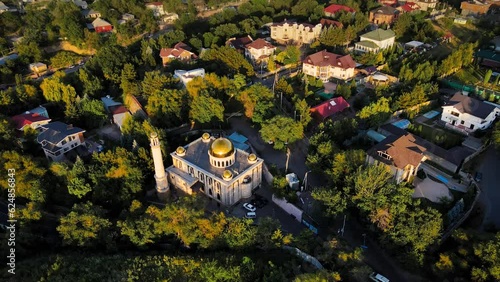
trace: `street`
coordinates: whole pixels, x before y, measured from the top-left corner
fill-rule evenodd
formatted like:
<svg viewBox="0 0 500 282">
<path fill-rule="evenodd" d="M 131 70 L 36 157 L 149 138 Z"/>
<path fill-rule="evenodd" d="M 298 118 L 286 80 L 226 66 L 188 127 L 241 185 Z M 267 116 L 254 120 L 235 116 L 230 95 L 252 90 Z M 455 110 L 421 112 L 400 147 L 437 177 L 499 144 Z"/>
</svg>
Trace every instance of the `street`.
<svg viewBox="0 0 500 282">
<path fill-rule="evenodd" d="M 490 224 L 494 224 L 496 228 L 500 228 L 500 205 L 498 204 L 500 201 L 500 186 L 498 183 L 498 174 L 500 171 L 500 153 L 491 145 L 478 159 L 480 163 L 478 171 L 483 174 L 483 178 L 479 185 L 482 192 L 480 198 L 480 202 L 485 208 L 485 213 L 481 228 L 483 229 Z"/>
</svg>

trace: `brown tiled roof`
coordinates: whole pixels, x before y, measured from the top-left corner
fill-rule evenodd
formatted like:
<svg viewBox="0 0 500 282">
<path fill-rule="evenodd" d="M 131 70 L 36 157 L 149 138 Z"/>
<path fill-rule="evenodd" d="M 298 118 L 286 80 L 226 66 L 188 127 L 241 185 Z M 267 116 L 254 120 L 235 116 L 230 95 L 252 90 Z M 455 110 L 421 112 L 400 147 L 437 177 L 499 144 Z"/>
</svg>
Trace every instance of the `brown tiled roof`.
<svg viewBox="0 0 500 282">
<path fill-rule="evenodd" d="M 376 14 L 393 15 L 397 13 L 398 12 L 397 9 L 394 8 L 389 6 L 381 6 L 383 7 L 379 7 L 372 10 L 369 12 Z"/>
<path fill-rule="evenodd" d="M 418 166 L 424 156 L 423 154 L 426 150 L 426 148 L 417 144 L 417 141 L 414 135 L 408 133 L 404 135 L 392 135 L 386 138 L 378 144 L 371 148 L 368 152 L 368 154 L 385 163 L 402 169 L 406 167 L 407 165 Z M 391 158 L 386 158 L 379 156 L 379 152 L 385 153 Z"/>
<path fill-rule="evenodd" d="M 322 18 L 320 21 L 321 25 L 324 26 L 335 26 L 342 29 L 343 25 L 341 22 L 329 19 Z"/>
<path fill-rule="evenodd" d="M 128 110 L 125 106 L 121 105 L 115 105 L 117 106 L 113 106 L 109 107 L 109 110 L 112 115 L 124 113 L 128 112 Z"/>
<path fill-rule="evenodd" d="M 160 57 L 167 57 L 172 56 L 177 58 L 185 51 L 189 52 L 190 53 L 192 58 L 196 58 L 197 57 L 194 53 L 190 52 L 191 48 L 184 43 L 183 42 L 179 42 L 172 48 L 162 48 L 160 51 Z"/>
<path fill-rule="evenodd" d="M 449 101 L 446 106 L 453 106 L 454 108 L 462 113 L 467 113 L 480 118 L 485 119 L 495 108 L 494 106 L 470 97 L 456 93 Z"/>
<path fill-rule="evenodd" d="M 340 55 L 328 52 L 325 50 L 318 52 L 308 56 L 304 59 L 304 63 L 309 64 L 316 66 L 333 66 L 346 69 L 351 68 L 355 68 L 356 64 L 350 55 Z"/>
<path fill-rule="evenodd" d="M 269 48 L 275 48 L 275 46 L 274 46 L 268 42 L 263 39 L 260 38 L 252 42 L 245 45 L 246 49 L 247 48 L 261 49 L 266 47 Z"/>
<path fill-rule="evenodd" d="M 226 43 L 226 45 L 230 45 L 234 47 L 236 49 L 244 49 L 246 45 L 254 41 L 253 40 L 248 34 L 247 36 L 239 38 L 235 38 L 229 39 Z"/>
</svg>

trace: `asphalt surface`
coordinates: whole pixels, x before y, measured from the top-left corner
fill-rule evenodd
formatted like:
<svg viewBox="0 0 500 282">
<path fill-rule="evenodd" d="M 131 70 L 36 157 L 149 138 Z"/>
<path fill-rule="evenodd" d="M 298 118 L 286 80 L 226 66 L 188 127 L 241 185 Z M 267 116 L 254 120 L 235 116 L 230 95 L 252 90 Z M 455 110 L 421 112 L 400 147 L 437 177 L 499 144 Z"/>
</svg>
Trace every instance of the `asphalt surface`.
<svg viewBox="0 0 500 282">
<path fill-rule="evenodd" d="M 500 152 L 491 145 L 479 158 L 480 163 L 478 171 L 482 173 L 483 177 L 479 185 L 482 191 L 480 198 L 480 202 L 484 205 L 485 209 L 484 220 L 483 218 L 482 228 L 490 224 L 494 224 L 496 228 L 500 228 L 500 204 L 500 186 L 498 182 L 499 178 L 498 174 L 500 173 Z"/>
</svg>

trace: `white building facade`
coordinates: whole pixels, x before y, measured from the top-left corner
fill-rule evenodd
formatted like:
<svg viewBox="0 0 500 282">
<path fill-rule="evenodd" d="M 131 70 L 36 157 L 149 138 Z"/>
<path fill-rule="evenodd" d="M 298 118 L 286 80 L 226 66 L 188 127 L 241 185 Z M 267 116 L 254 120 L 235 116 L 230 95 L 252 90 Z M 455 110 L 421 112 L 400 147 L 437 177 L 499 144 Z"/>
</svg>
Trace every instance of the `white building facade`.
<svg viewBox="0 0 500 282">
<path fill-rule="evenodd" d="M 300 23 L 285 21 L 281 23 L 275 23 L 271 25 L 271 38 L 281 43 L 308 44 L 312 43 L 316 39 L 320 36 L 322 28 L 321 24 L 314 25 L 305 23 Z"/>
<path fill-rule="evenodd" d="M 254 155 L 235 148 L 231 141 L 226 138 L 215 138 L 206 133 L 198 139 L 183 147 L 179 147 L 175 152 L 171 153 L 173 165 L 167 169 L 169 181 L 172 185 L 188 194 L 192 194 L 198 191 L 213 199 L 219 203 L 226 206 L 230 206 L 236 203 L 242 199 L 251 197 L 252 191 L 258 187 L 262 181 L 262 170 L 263 160 Z"/>
<path fill-rule="evenodd" d="M 317 78 L 322 80 L 323 82 L 327 82 L 331 78 L 335 78 L 345 80 L 352 79 L 354 76 L 355 63 L 349 54 L 344 56 L 328 52 L 324 50 L 308 56 L 303 62 L 302 69 L 303 73 Z"/>
</svg>

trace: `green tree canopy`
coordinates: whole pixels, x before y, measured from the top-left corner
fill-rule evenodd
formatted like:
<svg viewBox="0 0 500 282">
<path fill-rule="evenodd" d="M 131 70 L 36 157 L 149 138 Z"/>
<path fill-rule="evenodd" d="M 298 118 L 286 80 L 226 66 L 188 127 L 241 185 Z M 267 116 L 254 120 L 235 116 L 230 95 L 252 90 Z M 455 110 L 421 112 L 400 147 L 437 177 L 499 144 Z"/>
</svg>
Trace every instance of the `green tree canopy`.
<svg viewBox="0 0 500 282">
<path fill-rule="evenodd" d="M 283 116 L 278 115 L 271 119 L 262 123 L 262 127 L 260 131 L 262 138 L 266 141 L 270 141 L 274 142 L 274 148 L 278 150 L 284 149 L 288 143 L 292 143 L 302 138 L 303 136 L 303 127 L 301 123 L 295 121 L 291 118 Z"/>
</svg>

